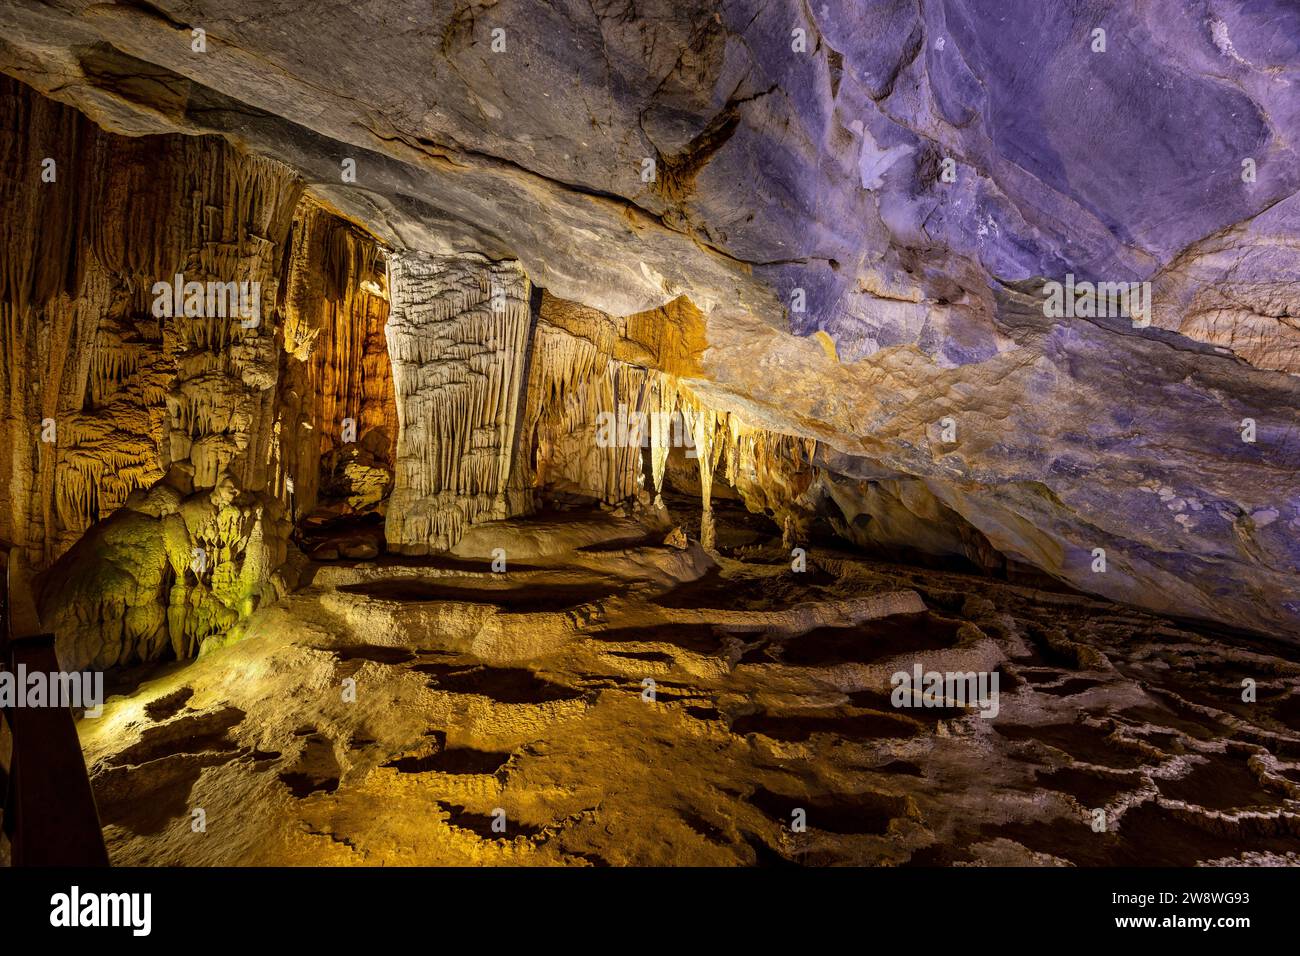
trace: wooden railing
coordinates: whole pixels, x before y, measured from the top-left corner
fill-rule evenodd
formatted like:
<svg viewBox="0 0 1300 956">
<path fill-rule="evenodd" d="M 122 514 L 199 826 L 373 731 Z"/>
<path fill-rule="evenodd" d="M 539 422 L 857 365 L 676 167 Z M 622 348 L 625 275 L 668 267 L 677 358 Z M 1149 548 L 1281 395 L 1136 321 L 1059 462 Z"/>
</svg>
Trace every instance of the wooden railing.
<svg viewBox="0 0 1300 956">
<path fill-rule="evenodd" d="M 67 706 L 9 706 L 2 711 L 9 738 L 9 759 L 5 774 L 3 829 L 10 845 L 10 861 L 15 866 L 108 866 L 108 858 L 102 831 L 73 716 Z M 28 600 L 25 581 L 13 579 L 9 548 L 0 542 L 3 580 L 0 584 L 0 666 L 17 676 L 20 672 L 52 675 L 60 671 L 53 633 L 21 633 L 31 627 L 34 612 L 16 614 L 15 605 Z"/>
</svg>

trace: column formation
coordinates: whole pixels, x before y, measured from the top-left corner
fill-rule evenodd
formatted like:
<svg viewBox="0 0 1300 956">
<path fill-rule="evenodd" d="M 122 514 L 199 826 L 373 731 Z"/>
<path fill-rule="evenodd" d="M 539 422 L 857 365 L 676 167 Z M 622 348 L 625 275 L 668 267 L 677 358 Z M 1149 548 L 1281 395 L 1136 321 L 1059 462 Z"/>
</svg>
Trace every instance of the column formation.
<svg viewBox="0 0 1300 956">
<path fill-rule="evenodd" d="M 398 439 L 394 487 L 387 512 L 386 535 L 391 551 L 420 554 L 451 549 L 471 524 L 508 517 L 511 511 L 507 492 L 531 330 L 530 285 L 518 262 L 493 262 L 479 256 L 440 257 L 405 252 L 388 260 L 391 304 L 386 332 L 398 412 Z"/>
</svg>

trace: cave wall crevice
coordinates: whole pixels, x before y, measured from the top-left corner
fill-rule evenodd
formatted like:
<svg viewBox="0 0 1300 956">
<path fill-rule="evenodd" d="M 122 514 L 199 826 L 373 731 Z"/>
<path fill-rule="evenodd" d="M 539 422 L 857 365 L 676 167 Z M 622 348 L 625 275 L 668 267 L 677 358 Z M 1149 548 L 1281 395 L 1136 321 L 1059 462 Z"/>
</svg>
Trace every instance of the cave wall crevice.
<svg viewBox="0 0 1300 956">
<path fill-rule="evenodd" d="M 296 211 L 284 292 L 282 340 L 283 350 L 276 418 L 278 463 L 275 489 L 297 522 L 320 509 L 322 516 L 359 513 L 384 506 L 392 485 L 398 429 L 392 370 L 384 332 L 388 314 L 386 269 L 382 249 L 374 239 L 305 196 Z"/>
</svg>

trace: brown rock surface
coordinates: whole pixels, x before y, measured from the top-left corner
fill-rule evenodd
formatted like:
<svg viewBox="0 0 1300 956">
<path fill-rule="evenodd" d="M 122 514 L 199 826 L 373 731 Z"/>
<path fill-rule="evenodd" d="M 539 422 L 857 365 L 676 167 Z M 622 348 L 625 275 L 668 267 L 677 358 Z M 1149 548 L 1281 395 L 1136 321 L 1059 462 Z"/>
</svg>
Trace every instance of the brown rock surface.
<svg viewBox="0 0 1300 956">
<path fill-rule="evenodd" d="M 1045 592 L 946 572 L 907 570 L 817 550 L 802 575 L 770 551 L 763 560 L 709 559 L 650 544 L 613 546 L 564 552 L 494 575 L 487 560 L 322 568 L 312 586 L 253 616 L 246 641 L 144 681 L 80 727 L 117 864 L 522 865 L 976 864 L 995 865 L 1274 863 L 1300 860 L 1300 790 L 1294 687 L 1300 668 L 1274 648 L 1220 637 L 1072 594 Z M 961 707 L 894 707 L 890 675 L 916 666 L 938 671 L 995 670 L 1001 677 L 996 715 Z M 597 517 L 548 532 L 551 543 L 627 534 Z M 1239 677 L 1259 680 L 1259 704 L 1241 703 Z M 529 524 L 477 527 L 505 542 Z M 205 810 L 206 833 L 190 827 L 194 808 Z"/>
</svg>

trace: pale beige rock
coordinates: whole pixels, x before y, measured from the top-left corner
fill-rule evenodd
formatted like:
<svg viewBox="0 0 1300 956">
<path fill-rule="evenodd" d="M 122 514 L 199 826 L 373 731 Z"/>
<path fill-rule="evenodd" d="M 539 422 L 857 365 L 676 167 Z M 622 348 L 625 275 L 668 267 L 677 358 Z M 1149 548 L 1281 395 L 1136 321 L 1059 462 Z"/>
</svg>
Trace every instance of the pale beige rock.
<svg viewBox="0 0 1300 956">
<path fill-rule="evenodd" d="M 387 518 L 387 537 L 391 550 L 418 555 L 453 548 L 469 526 L 513 513 L 506 496 L 530 330 L 530 284 L 516 263 L 491 263 L 481 257 L 441 258 L 404 254 L 389 258 L 391 306 L 386 329 L 398 410 L 397 466 Z"/>
</svg>

